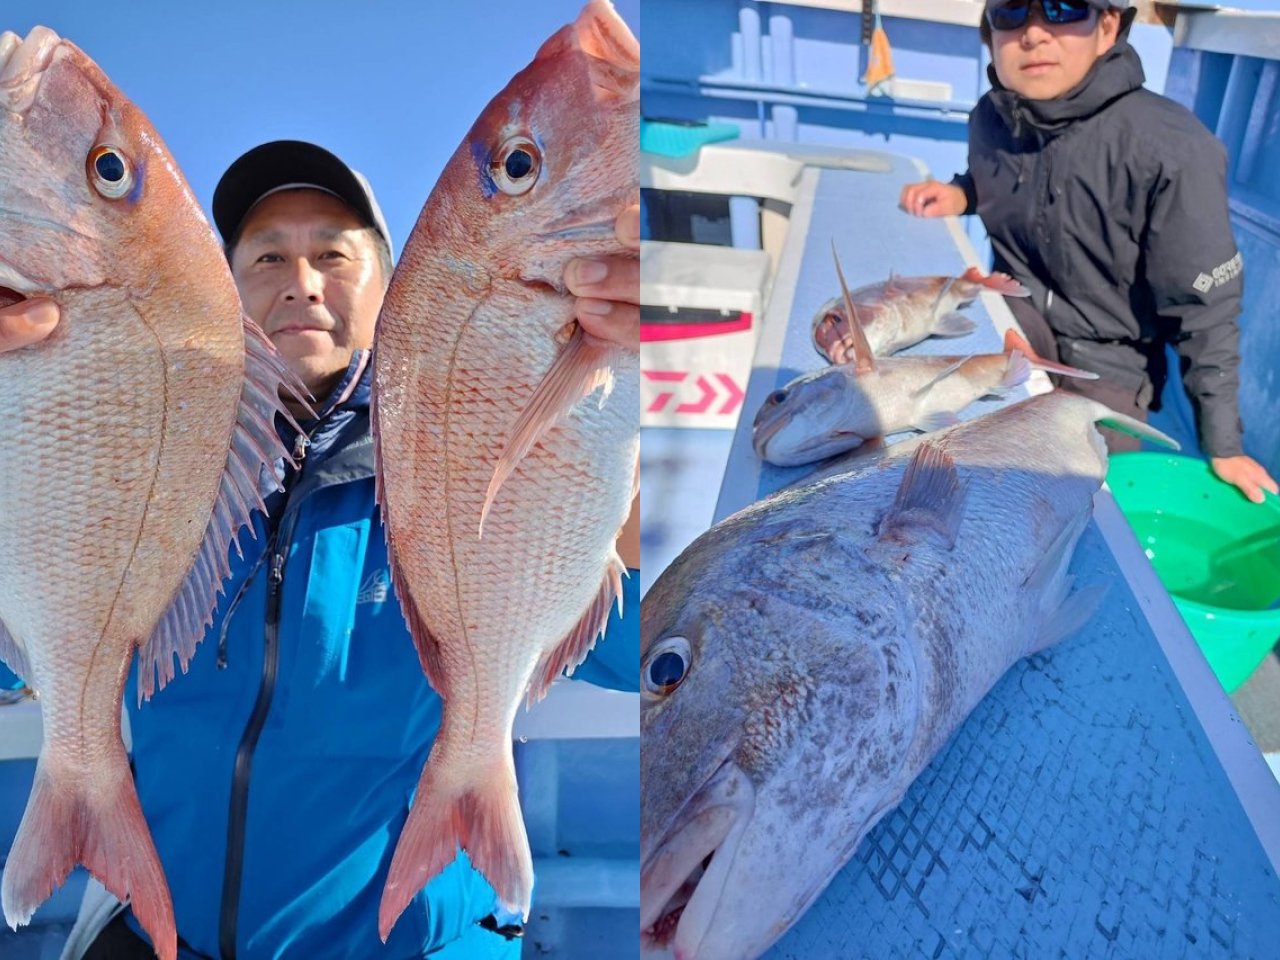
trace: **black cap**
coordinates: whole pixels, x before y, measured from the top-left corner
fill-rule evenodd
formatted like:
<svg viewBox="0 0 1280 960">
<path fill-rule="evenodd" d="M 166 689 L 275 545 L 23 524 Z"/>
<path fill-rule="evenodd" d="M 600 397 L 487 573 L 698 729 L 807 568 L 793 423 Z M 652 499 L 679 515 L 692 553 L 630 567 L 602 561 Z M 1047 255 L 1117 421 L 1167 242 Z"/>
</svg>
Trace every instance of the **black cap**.
<svg viewBox="0 0 1280 960">
<path fill-rule="evenodd" d="M 283 189 L 312 188 L 328 192 L 344 202 L 369 226 L 377 231 L 391 248 L 390 234 L 369 182 L 334 154 L 314 144 L 302 141 L 280 140 L 257 146 L 239 157 L 224 173 L 214 191 L 212 209 L 214 221 L 225 243 L 229 245 L 234 242 L 247 215 L 256 204 L 268 195 Z"/>
</svg>

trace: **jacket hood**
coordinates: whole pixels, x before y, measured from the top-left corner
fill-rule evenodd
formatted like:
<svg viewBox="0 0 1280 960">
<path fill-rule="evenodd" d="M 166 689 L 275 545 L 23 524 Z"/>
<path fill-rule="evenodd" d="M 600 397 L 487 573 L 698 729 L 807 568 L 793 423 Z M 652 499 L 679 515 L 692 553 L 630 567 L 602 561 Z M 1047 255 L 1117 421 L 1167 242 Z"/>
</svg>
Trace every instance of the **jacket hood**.
<svg viewBox="0 0 1280 960">
<path fill-rule="evenodd" d="M 1115 46 L 1096 61 L 1081 82 L 1061 96 L 1050 100 L 1029 100 L 1004 87 L 996 75 L 993 64 L 988 66 L 988 76 L 992 85 L 991 98 L 997 110 L 1016 135 L 1021 134 L 1023 123 L 1046 132 L 1056 132 L 1076 121 L 1093 115 L 1114 101 L 1141 87 L 1146 77 L 1139 57 L 1127 40 L 1128 25 L 1124 25 Z"/>
</svg>

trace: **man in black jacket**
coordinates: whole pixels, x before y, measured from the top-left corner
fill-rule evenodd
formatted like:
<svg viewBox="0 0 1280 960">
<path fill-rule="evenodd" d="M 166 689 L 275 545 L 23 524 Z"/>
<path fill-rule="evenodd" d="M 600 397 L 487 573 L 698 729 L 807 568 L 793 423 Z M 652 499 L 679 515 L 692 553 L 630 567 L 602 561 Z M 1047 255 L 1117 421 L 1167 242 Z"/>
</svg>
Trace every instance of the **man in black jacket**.
<svg viewBox="0 0 1280 960">
<path fill-rule="evenodd" d="M 992 241 L 996 268 L 1011 274 L 1033 291 L 1030 301 L 1009 301 L 1033 346 L 1047 357 L 1097 372 L 1100 381 L 1064 381 L 1061 387 L 1088 394 L 1123 413 L 1141 417 L 1158 398 L 1165 379 L 1165 344 L 1173 345 L 1196 417 L 1201 445 L 1217 475 L 1256 502 L 1278 486 L 1261 465 L 1243 453 L 1238 403 L 1238 318 L 1243 281 L 1242 266 L 1228 219 L 1225 148 L 1188 110 L 1143 88 L 1143 66 L 1126 39 L 1134 14 L 1125 0 L 987 0 L 981 33 L 992 54 L 991 89 L 974 108 L 969 125 L 969 170 L 948 184 L 930 181 L 904 187 L 901 203 L 907 212 L 925 217 L 979 213 Z M 1136 448 L 1137 442 L 1107 431 L 1111 450 Z"/>
</svg>

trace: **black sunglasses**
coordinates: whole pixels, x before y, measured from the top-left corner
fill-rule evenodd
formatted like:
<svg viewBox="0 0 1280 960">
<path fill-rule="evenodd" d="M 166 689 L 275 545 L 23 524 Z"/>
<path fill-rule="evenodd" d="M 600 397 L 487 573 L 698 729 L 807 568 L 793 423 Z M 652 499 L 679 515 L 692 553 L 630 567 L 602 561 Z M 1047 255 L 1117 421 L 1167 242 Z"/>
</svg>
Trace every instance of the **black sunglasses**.
<svg viewBox="0 0 1280 960">
<path fill-rule="evenodd" d="M 1058 25 L 1080 22 L 1088 18 L 1093 7 L 1088 0 L 1037 0 L 1047 23 Z M 987 18 L 992 30 L 1014 30 L 1022 28 L 1027 22 L 1032 0 L 1011 0 L 1011 2 L 989 8 L 987 12 Z"/>
</svg>

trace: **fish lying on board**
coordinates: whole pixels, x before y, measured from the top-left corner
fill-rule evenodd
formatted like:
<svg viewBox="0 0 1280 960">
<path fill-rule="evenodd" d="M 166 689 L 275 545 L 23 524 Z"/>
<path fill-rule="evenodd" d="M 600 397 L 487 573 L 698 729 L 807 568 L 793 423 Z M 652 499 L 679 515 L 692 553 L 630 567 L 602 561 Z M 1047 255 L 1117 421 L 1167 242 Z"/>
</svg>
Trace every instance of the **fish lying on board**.
<svg viewBox="0 0 1280 960">
<path fill-rule="evenodd" d="M 1090 618 L 1100 597 L 1095 587 L 1074 591 L 1066 568 L 1105 475 L 1108 455 L 1095 421 L 1177 446 L 1157 431 L 1076 394 L 1056 391 L 890 449 L 876 465 L 783 490 L 714 525 L 665 570 L 641 603 L 641 931 L 644 944 L 673 946 L 680 960 L 749 960 L 760 955 L 797 921 L 997 680 L 1015 661 L 1072 633 Z"/>
<path fill-rule="evenodd" d="M 429 680 L 444 699 L 444 715 L 390 869 L 379 915 L 383 939 L 415 893 L 463 848 L 508 909 L 528 915 L 533 866 L 518 803 L 510 731 L 521 699 L 540 697 L 554 678 L 581 661 L 603 627 L 625 571 L 614 549 L 638 477 L 638 354 L 588 336 L 573 320 L 574 304 L 560 284 L 564 265 L 571 257 L 624 253 L 613 228 L 621 209 L 637 200 L 639 44 L 608 2 L 591 0 L 576 20 L 545 42 L 534 60 L 489 104 L 447 166 L 422 212 L 390 286 L 376 330 L 373 422 L 380 465 L 380 496 L 392 557 L 395 586 Z"/>
<path fill-rule="evenodd" d="M 41 26 L 25 38 L 0 34 L 0 303 L 7 318 L 54 309 L 59 321 L 47 340 L 0 355 L 0 406 L 6 413 L 0 450 L 0 657 L 39 694 L 44 738 L 27 809 L 3 871 L 3 911 L 12 926 L 23 924 L 77 863 L 83 863 L 115 896 L 125 899 L 165 960 L 177 954 L 170 892 L 139 805 L 120 735 L 121 698 L 127 670 L 137 648 L 141 694 L 148 696 L 187 664 L 208 623 L 228 565 L 228 547 L 260 501 L 257 482 L 262 466 L 285 454 L 273 426 L 281 387 L 301 391 L 266 338 L 245 315 L 220 245 L 154 127 L 82 51 Z"/>
<path fill-rule="evenodd" d="M 851 328 L 851 361 L 803 374 L 768 396 L 756 416 L 753 428 L 753 445 L 760 459 L 785 467 L 814 462 L 856 447 L 868 440 L 912 428 L 926 432 L 938 430 L 958 422 L 957 412 L 983 396 L 1003 396 L 1027 380 L 1033 368 L 1094 380 L 1097 375 L 1028 355 L 1031 347 L 1011 330 L 1006 338 L 1007 353 L 948 356 L 875 357 L 861 326 Z M 852 301 L 837 260 L 836 268 L 847 306 Z"/>
<path fill-rule="evenodd" d="M 848 319 L 852 315 L 857 317 L 876 356 L 892 354 L 932 336 L 953 337 L 966 335 L 975 329 L 974 320 L 956 311 L 972 303 L 984 289 L 1007 296 L 1029 297 L 1029 290 L 1004 273 L 985 276 L 974 266 L 961 276 L 893 277 L 886 281 L 858 288 L 851 293 L 852 307 L 841 293 L 822 305 L 813 318 L 813 340 L 818 353 L 832 363 L 844 363 L 852 359 L 854 341 Z"/>
</svg>

